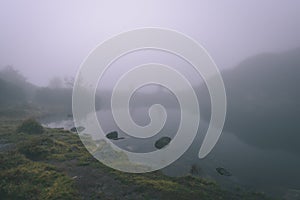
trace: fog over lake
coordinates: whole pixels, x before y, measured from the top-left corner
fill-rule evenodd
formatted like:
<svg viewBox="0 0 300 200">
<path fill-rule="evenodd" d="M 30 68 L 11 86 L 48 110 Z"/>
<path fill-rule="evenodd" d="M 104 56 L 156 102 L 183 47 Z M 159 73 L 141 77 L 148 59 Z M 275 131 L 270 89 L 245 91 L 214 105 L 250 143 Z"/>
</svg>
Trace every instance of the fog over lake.
<svg viewBox="0 0 300 200">
<path fill-rule="evenodd" d="M 217 144 L 211 153 L 204 159 L 198 159 L 198 153 L 208 126 L 210 114 L 210 102 L 207 89 L 201 80 L 199 85 L 193 85 L 199 100 L 201 119 L 197 136 L 192 145 L 184 155 L 174 163 L 162 170 L 166 174 L 172 176 L 184 176 L 190 173 L 192 168 L 197 168 L 197 175 L 213 179 L 220 183 L 225 187 L 232 189 L 236 187 L 244 187 L 277 195 L 286 193 L 288 189 L 300 189 L 300 175 L 298 171 L 300 167 L 299 132 L 299 99 L 300 95 L 298 90 L 299 82 L 298 78 L 300 67 L 300 50 L 296 49 L 279 54 L 263 54 L 248 59 L 232 70 L 226 70 L 222 72 L 226 88 L 228 101 L 228 108 L 227 117 L 223 132 Z M 99 122 L 105 132 L 118 131 L 123 140 L 111 141 L 116 145 L 131 152 L 148 152 L 157 150 L 154 145 L 159 138 L 166 136 L 173 138 L 177 132 L 180 119 L 180 109 L 179 104 L 173 93 L 167 89 L 157 85 L 147 85 L 137 90 L 132 97 L 129 104 L 130 113 L 134 122 L 141 126 L 147 125 L 150 121 L 148 114 L 149 107 L 154 104 L 160 104 L 164 106 L 168 115 L 165 125 L 159 133 L 151 138 L 143 139 L 133 138 L 119 129 L 114 120 L 110 108 L 110 98 L 112 90 L 105 87 L 101 89 L 100 81 L 98 92 L 100 96 L 100 108 L 97 114 Z M 221 176 L 215 169 L 219 167 L 225 168 L 233 175 L 229 177 Z M 74 125 L 70 124 L 68 128 Z"/>
</svg>

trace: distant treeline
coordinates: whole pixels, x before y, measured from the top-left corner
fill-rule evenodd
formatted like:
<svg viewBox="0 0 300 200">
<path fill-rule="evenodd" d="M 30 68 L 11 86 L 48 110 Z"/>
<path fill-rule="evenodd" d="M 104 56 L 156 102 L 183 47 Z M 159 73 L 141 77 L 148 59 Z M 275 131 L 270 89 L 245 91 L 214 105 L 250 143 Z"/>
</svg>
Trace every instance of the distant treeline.
<svg viewBox="0 0 300 200">
<path fill-rule="evenodd" d="M 50 84 L 49 87 L 39 87 L 27 81 L 25 77 L 21 73 L 10 66 L 8 66 L 0 70 L 0 109 L 2 110 L 16 106 L 20 107 L 21 106 L 30 105 L 40 109 L 55 112 L 64 112 L 69 113 L 71 112 L 72 98 L 72 87 L 52 87 Z"/>
</svg>

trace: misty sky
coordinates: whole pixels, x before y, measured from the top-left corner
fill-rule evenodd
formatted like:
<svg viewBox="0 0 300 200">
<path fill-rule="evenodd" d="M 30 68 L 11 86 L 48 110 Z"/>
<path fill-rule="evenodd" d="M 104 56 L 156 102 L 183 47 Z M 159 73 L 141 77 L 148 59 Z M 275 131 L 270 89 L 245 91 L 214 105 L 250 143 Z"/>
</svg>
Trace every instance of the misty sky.
<svg viewBox="0 0 300 200">
<path fill-rule="evenodd" d="M 174 29 L 189 35 L 202 44 L 212 56 L 219 68 L 223 69 L 235 65 L 242 60 L 250 56 L 264 52 L 277 52 L 295 48 L 300 46 L 300 0 L 229 0 L 225 1 L 209 0 L 205 1 L 195 0 L 186 1 L 182 0 L 162 0 L 106 1 L 96 0 L 92 1 L 58 0 L 45 1 L 31 0 L 0 0 L 0 67 L 10 64 L 22 72 L 31 82 L 41 85 L 47 85 L 50 78 L 54 76 L 74 76 L 82 61 L 95 46 L 114 35 L 134 28 L 154 26 Z"/>
</svg>

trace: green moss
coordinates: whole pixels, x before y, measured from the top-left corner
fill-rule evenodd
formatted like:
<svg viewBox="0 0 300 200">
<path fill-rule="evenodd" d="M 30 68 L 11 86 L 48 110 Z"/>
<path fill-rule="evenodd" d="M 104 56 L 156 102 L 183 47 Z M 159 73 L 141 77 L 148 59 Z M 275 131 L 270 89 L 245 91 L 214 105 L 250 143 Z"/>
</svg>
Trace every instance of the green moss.
<svg viewBox="0 0 300 200">
<path fill-rule="evenodd" d="M 30 162 L 24 155 L 14 151 L 10 152 L 2 153 L 0 153 L 0 171 L 2 171 L 16 167 L 20 165 L 26 164 Z"/>
<path fill-rule="evenodd" d="M 60 176 L 53 182 L 52 186 L 46 189 L 45 193 L 43 193 L 43 198 L 41 199 L 54 199 L 52 200 L 59 199 L 75 199 L 73 200 L 79 199 L 78 196 L 77 192 L 74 190 L 73 181 L 68 178 L 64 176 Z"/>
<path fill-rule="evenodd" d="M 47 164 L 43 163 L 33 162 L 21 156 L 17 152 L 13 156 L 13 152 L 8 154 L 1 154 L 0 158 L 0 162 L 4 162 L 8 160 L 4 157 L 8 157 L 12 160 L 10 163 L 10 167 L 6 167 L 1 169 L 0 174 L 0 197 L 3 199 L 77 199 L 77 194 L 72 181 L 70 178 L 56 170 L 54 166 Z"/>
<path fill-rule="evenodd" d="M 160 191 L 169 192 L 177 192 L 180 187 L 181 186 L 177 183 L 169 180 L 159 179 L 160 180 L 151 179 L 143 177 L 135 177 L 134 180 L 137 184 L 142 185 L 146 187 L 149 187 L 154 188 Z"/>
</svg>

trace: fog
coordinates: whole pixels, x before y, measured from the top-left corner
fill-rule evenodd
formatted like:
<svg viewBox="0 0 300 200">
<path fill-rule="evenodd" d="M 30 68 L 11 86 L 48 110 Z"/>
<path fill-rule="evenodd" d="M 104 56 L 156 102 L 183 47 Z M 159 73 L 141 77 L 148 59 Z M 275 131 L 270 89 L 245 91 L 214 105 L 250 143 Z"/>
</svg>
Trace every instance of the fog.
<svg viewBox="0 0 300 200">
<path fill-rule="evenodd" d="M 224 2 L 216 1 L 200 1 L 196 0 L 186 1 L 171 0 L 163 1 L 154 0 L 148 1 L 140 1 L 136 0 L 123 2 L 117 1 L 42 1 L 30 0 L 26 1 L 10 0 L 1 0 L 0 5 L 0 66 L 12 65 L 28 78 L 30 82 L 43 86 L 47 85 L 50 79 L 55 76 L 65 77 L 74 76 L 82 61 L 95 46 L 114 35 L 118 33 L 136 28 L 153 26 L 173 29 L 191 36 L 203 45 L 211 55 L 220 69 L 232 67 L 236 65 L 247 57 L 265 52 L 280 52 L 300 46 L 300 18 L 299 14 L 300 2 L 296 1 L 265 0 L 241 1 L 231 0 Z"/>
<path fill-rule="evenodd" d="M 300 101 L 299 85 L 300 63 L 300 1 L 259 0 L 245 1 L 230 0 L 225 2 L 214 1 L 176 1 L 172 0 L 160 1 L 128 1 L 124 2 L 110 1 L 33 1 L 1 0 L 0 8 L 0 116 L 12 115 L 13 117 L 28 116 L 27 112 L 46 113 L 40 120 L 45 126 L 62 127 L 69 129 L 74 126 L 72 115 L 72 87 L 73 79 L 83 60 L 98 44 L 118 33 L 141 27 L 159 27 L 177 30 L 194 38 L 205 47 L 221 70 L 227 94 L 228 107 L 224 130 L 219 141 L 212 152 L 204 159 L 200 160 L 197 155 L 209 122 L 211 105 L 208 91 L 201 78 L 186 61 L 167 52 L 148 50 L 138 51 L 119 58 L 105 73 L 98 86 L 96 101 L 98 119 L 106 132 L 116 131 L 126 139 L 112 142 L 130 151 L 145 152 L 155 150 L 153 142 L 163 136 L 174 138 L 180 119 L 179 105 L 172 91 L 151 85 L 139 88 L 130 101 L 130 113 L 136 123 L 143 126 L 149 124 L 148 108 L 157 102 L 165 107 L 169 116 L 164 127 L 159 134 L 147 141 L 130 137 L 119 128 L 114 121 L 111 111 L 110 99 L 113 87 L 121 76 L 132 67 L 145 63 L 155 62 L 169 65 L 181 72 L 191 83 L 199 100 L 201 119 L 197 137 L 190 149 L 176 162 L 164 169 L 164 173 L 174 176 L 189 174 L 192 165 L 196 165 L 201 173 L 197 175 L 216 180 L 224 186 L 243 186 L 282 195 L 290 189 L 300 190 L 299 166 L 300 167 L 299 125 Z M 215 172 L 215 167 L 223 167 L 229 169 L 233 176 L 226 179 Z M 83 90 L 82 96 L 88 91 Z"/>
</svg>

